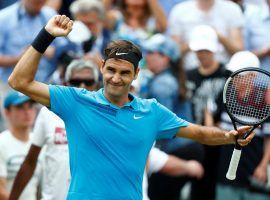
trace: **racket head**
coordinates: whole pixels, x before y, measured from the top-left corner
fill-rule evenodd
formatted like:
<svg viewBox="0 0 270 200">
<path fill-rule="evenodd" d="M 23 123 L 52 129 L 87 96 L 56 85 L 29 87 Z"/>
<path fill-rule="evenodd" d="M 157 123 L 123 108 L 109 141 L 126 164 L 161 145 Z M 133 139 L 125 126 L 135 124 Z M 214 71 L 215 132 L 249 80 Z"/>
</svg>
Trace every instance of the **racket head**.
<svg viewBox="0 0 270 200">
<path fill-rule="evenodd" d="M 235 122 L 239 123 L 243 125 L 255 126 L 261 124 L 270 117 L 270 74 L 268 71 L 258 68 L 251 67 L 247 68 L 243 68 L 234 72 L 227 80 L 224 86 L 223 95 L 223 102 L 225 107 L 228 114 L 232 120 L 235 126 Z"/>
</svg>

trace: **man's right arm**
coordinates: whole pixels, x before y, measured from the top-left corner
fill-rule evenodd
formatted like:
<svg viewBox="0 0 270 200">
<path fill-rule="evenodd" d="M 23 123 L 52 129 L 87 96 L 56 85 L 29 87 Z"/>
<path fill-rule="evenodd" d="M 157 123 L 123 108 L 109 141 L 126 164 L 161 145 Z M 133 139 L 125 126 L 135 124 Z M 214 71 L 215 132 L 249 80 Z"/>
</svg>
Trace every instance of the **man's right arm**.
<svg viewBox="0 0 270 200">
<path fill-rule="evenodd" d="M 41 149 L 41 147 L 33 145 L 31 145 L 30 149 L 19 171 L 16 176 L 9 198 L 10 200 L 19 199 L 20 196 L 26 186 L 32 177 L 34 173 L 38 159 Z"/>
<path fill-rule="evenodd" d="M 49 87 L 45 84 L 34 80 L 38 65 L 41 58 L 43 52 L 39 51 L 39 49 L 30 46 L 27 51 L 23 54 L 22 58 L 18 62 L 9 78 L 8 82 L 10 86 L 16 90 L 21 92 L 28 96 L 34 100 L 50 108 L 50 102 Z M 57 15 L 51 18 L 45 27 L 44 31 L 52 37 L 67 36 L 72 29 L 73 22 L 67 17 L 63 15 Z M 43 41 L 49 38 L 43 37 L 40 41 L 36 40 L 36 46 L 44 47 Z"/>
</svg>

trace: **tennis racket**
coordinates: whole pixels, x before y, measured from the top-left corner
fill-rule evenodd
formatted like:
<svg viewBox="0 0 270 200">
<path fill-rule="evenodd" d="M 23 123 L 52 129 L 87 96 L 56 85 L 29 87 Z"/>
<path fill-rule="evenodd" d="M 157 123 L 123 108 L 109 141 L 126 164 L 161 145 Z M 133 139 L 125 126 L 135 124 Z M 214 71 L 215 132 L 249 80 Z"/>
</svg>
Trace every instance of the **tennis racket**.
<svg viewBox="0 0 270 200">
<path fill-rule="evenodd" d="M 257 68 L 243 68 L 231 74 L 231 75 L 227 80 L 224 87 L 223 94 L 223 102 L 225 106 L 227 112 L 233 124 L 235 130 L 237 130 L 237 123 L 244 125 L 253 126 L 243 137 L 244 139 L 248 137 L 251 132 L 269 118 L 270 114 L 270 72 Z M 233 181 L 236 177 L 236 173 L 238 165 L 241 155 L 241 151 L 242 147 L 236 142 L 226 177 L 228 179 Z"/>
</svg>

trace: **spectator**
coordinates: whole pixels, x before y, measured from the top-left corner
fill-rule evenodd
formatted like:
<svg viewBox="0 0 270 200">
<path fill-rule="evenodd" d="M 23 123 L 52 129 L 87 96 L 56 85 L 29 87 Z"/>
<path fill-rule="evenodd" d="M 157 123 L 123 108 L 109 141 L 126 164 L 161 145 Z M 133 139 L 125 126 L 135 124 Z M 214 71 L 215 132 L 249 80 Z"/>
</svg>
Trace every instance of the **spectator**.
<svg viewBox="0 0 270 200">
<path fill-rule="evenodd" d="M 109 22 L 111 30 L 114 30 L 115 38 L 120 38 L 127 35 L 131 37 L 131 35 L 138 39 L 143 41 L 156 32 L 165 32 L 167 29 L 167 21 L 166 16 L 162 8 L 159 4 L 157 0 L 139 0 L 135 1 L 131 0 L 124 0 L 119 2 L 118 6 L 120 11 L 120 18 L 118 13 L 110 16 Z M 113 12 L 109 9 L 111 9 L 112 0 L 104 0 L 104 4 L 105 4 L 108 11 Z"/>
<path fill-rule="evenodd" d="M 65 200 L 70 182 L 69 159 L 66 132 L 64 122 L 56 115 L 50 111 L 45 107 L 43 107 L 38 116 L 34 127 L 32 144 L 26 158 L 23 163 L 15 179 L 10 195 L 10 199 L 18 199 L 24 189 L 33 175 L 41 149 L 44 147 L 44 157 L 45 161 L 43 167 L 44 171 L 42 193 L 42 199 L 48 199 Z M 67 68 L 65 75 L 65 79 L 66 85 L 84 88 L 90 91 L 97 90 L 98 88 L 98 71 L 97 67 L 93 62 L 84 60 L 73 60 Z"/>
<path fill-rule="evenodd" d="M 270 121 L 263 123 L 262 128 L 256 129 L 256 134 L 253 140 L 247 148 L 243 148 L 237 171 L 236 178 L 234 181 L 227 180 L 225 176 L 227 172 L 234 146 L 229 145 L 226 147 L 221 147 L 218 171 L 217 198 L 217 200 L 239 199 L 246 200 L 266 200 L 270 199 L 270 190 L 267 191 L 263 185 L 266 185 L 267 179 L 267 166 L 269 165 L 270 157 L 270 137 L 269 132 Z M 247 67 L 259 67 L 260 65 L 259 59 L 253 53 L 246 51 L 242 51 L 233 55 L 226 67 L 232 72 Z M 224 107 L 221 106 L 216 117 L 220 119 L 219 122 L 220 127 L 228 130 L 233 127 L 233 125 Z M 223 99 L 221 95 L 219 99 Z"/>
<path fill-rule="evenodd" d="M 17 173 L 29 149 L 30 145 L 30 134 L 31 130 L 36 114 L 36 109 L 32 100 L 28 97 L 16 91 L 12 91 L 7 94 L 4 100 L 5 113 L 9 123 L 9 128 L 0 134 L 0 200 L 7 200 L 13 183 Z M 37 195 L 38 185 L 40 184 L 41 178 L 41 167 L 39 163 L 37 168 L 33 177 L 25 189 L 22 193 L 20 197 L 21 200 L 37 200 Z"/>
<path fill-rule="evenodd" d="M 181 64 L 180 52 L 172 39 L 161 34 L 156 34 L 143 44 L 143 46 L 146 52 L 145 59 L 147 68 L 153 73 L 153 77 L 149 82 L 148 98 L 155 98 L 162 104 L 182 118 L 189 120 L 192 120 L 191 113 L 191 106 L 188 100 L 187 95 L 186 81 L 185 72 Z M 181 188 L 190 178 L 184 177 L 173 177 L 167 174 L 159 173 L 151 175 L 149 182 L 149 195 L 151 199 L 178 199 Z M 200 160 L 201 154 L 200 144 L 182 138 L 176 138 L 173 140 L 170 139 L 157 141 L 157 146 L 162 150 L 179 158 L 189 160 L 191 159 Z M 189 149 L 193 153 L 187 153 L 185 149 Z"/>
<path fill-rule="evenodd" d="M 189 161 L 177 158 L 176 156 L 170 155 L 167 154 L 154 147 L 153 147 L 150 152 L 148 157 L 147 168 L 146 166 L 147 173 L 148 175 L 153 173 L 158 172 L 174 177 L 183 176 L 198 178 L 202 177 L 203 173 L 203 168 L 200 163 L 194 160 L 189 160 Z M 149 200 L 147 193 L 148 182 L 147 181 L 146 173 L 144 173 L 143 186 L 143 200 Z"/>
<path fill-rule="evenodd" d="M 206 125 L 207 115 L 208 111 L 212 112 L 222 105 L 223 107 L 222 101 L 215 101 L 222 94 L 224 83 L 231 73 L 225 69 L 224 64 L 220 63 L 215 57 L 219 44 L 217 35 L 215 31 L 212 27 L 205 25 L 201 25 L 194 28 L 191 33 L 189 47 L 196 55 L 199 61 L 199 65 L 194 69 L 187 71 L 188 82 L 188 87 L 191 92 L 192 111 L 194 119 L 196 123 Z M 215 147 L 206 145 L 203 145 L 204 153 L 205 157 L 203 163 L 205 171 L 204 177 L 196 183 L 196 188 L 191 194 L 193 199 L 215 199 L 215 188 L 217 172 L 217 163 L 219 156 L 219 147 Z"/>
<path fill-rule="evenodd" d="M 264 0 L 267 4 L 259 7 L 255 7 L 251 10 L 250 11 L 245 13 L 246 20 L 245 33 L 245 41 L 246 49 L 252 52 L 260 59 L 261 67 L 269 71 L 270 69 L 270 37 L 268 33 L 269 33 L 270 29 L 270 17 L 269 19 L 270 13 L 269 15 L 270 0 Z"/>
<path fill-rule="evenodd" d="M 220 43 L 218 52 L 216 52 L 217 60 L 220 62 L 226 63 L 229 59 L 232 54 L 244 48 L 243 42 L 242 29 L 244 25 L 244 20 L 243 15 L 239 6 L 233 2 L 221 0 L 191 0 L 189 1 L 183 2 L 176 5 L 172 10 L 169 19 L 169 30 L 170 34 L 177 42 L 180 45 L 182 54 L 184 59 L 184 65 L 186 69 L 191 69 L 197 66 L 199 62 L 194 53 L 190 52 L 190 49 L 188 45 L 190 38 L 190 34 L 193 28 L 198 25 L 203 24 L 210 25 L 216 30 L 218 37 Z"/>
<path fill-rule="evenodd" d="M 83 22 L 87 26 L 91 33 L 92 37 L 88 40 L 82 43 L 82 47 L 84 54 L 85 59 L 95 60 L 96 64 L 99 66 L 101 65 L 101 61 L 104 54 L 103 50 L 107 44 L 111 41 L 111 33 L 104 25 L 106 20 L 105 9 L 103 5 L 100 1 L 96 0 L 78 0 L 71 3 L 70 10 L 74 19 Z"/>
</svg>

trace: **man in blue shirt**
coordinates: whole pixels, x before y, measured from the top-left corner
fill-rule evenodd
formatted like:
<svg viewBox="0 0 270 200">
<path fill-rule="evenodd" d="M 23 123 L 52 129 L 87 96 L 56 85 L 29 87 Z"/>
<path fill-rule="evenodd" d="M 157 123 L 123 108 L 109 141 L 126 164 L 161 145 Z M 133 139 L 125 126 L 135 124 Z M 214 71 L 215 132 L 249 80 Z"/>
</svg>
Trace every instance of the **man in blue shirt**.
<svg viewBox="0 0 270 200">
<path fill-rule="evenodd" d="M 138 63 L 142 57 L 140 49 L 130 42 L 123 40 L 113 41 L 105 48 L 105 59 L 101 68 L 103 79 L 104 88 L 96 92 L 90 92 L 85 90 L 68 87 L 48 85 L 34 80 L 35 75 L 39 61 L 43 53 L 55 37 L 68 35 L 72 28 L 73 22 L 65 16 L 57 15 L 49 20 L 46 26 L 41 31 L 30 47 L 22 57 L 9 78 L 10 86 L 26 94 L 38 102 L 48 107 L 64 120 L 68 139 L 72 180 L 69 190 L 68 199 L 115 200 L 137 200 L 142 199 L 142 179 L 146 161 L 149 152 L 155 140 L 161 138 L 172 138 L 176 136 L 190 138 L 200 142 L 214 145 L 235 143 L 235 135 L 243 135 L 250 127 L 242 127 L 237 131 L 226 132 L 220 129 L 200 126 L 184 121 L 153 99 L 149 100 L 137 98 L 129 93 L 132 81 L 136 79 L 139 72 Z M 255 134 L 251 134 L 247 139 L 237 139 L 238 143 L 243 146 L 247 145 Z"/>
</svg>

